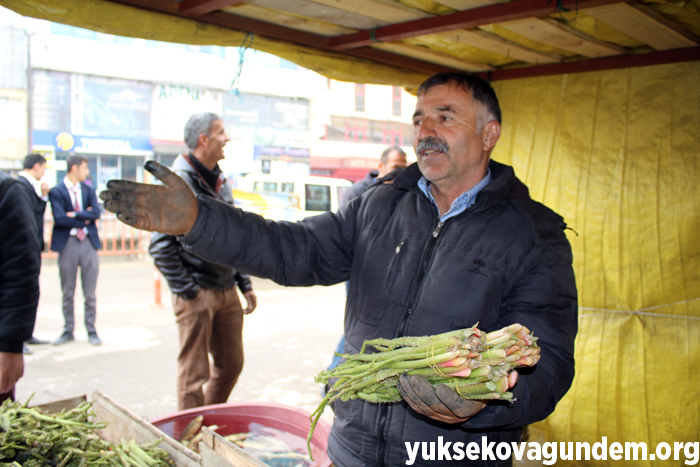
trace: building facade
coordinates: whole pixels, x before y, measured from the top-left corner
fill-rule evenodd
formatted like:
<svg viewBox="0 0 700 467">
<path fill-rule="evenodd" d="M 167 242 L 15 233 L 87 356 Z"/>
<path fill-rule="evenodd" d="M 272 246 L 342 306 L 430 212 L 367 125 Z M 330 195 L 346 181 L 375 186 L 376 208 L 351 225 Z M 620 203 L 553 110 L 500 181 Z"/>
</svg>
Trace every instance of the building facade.
<svg viewBox="0 0 700 467">
<path fill-rule="evenodd" d="M 39 152 L 49 160 L 46 182 L 53 185 L 64 177 L 66 158 L 75 153 L 87 158 L 91 171 L 90 182 L 100 191 L 111 178 L 149 181 L 142 167 L 146 160 L 153 159 L 169 165 L 178 154 L 187 150 L 183 142 L 183 127 L 189 115 L 209 110 L 222 116 L 230 138 L 222 168 L 233 180 L 245 173 L 285 173 L 328 176 L 357 180 L 376 167 L 381 150 L 390 145 L 411 147 L 411 117 L 416 99 L 399 88 L 333 81 L 274 56 L 255 51 L 213 46 L 192 46 L 108 35 L 60 24 L 23 18 L 3 9 L 0 13 L 0 161 L 0 169 L 16 171 L 27 152 Z"/>
</svg>

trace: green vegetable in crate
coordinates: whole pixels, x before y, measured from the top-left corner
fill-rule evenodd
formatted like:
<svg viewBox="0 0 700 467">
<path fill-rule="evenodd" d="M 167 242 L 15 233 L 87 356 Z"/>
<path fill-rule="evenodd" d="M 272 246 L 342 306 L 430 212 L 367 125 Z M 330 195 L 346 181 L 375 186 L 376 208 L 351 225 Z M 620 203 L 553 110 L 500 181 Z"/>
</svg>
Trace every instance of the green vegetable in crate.
<svg viewBox="0 0 700 467">
<path fill-rule="evenodd" d="M 318 383 L 329 384 L 332 379 L 337 379 L 311 417 L 311 428 L 307 439 L 309 450 L 314 429 L 327 404 L 337 400 L 345 401 L 358 398 L 375 403 L 399 402 L 403 399 L 396 385 L 401 375 L 421 375 L 434 386 L 447 385 L 463 398 L 471 400 L 514 400 L 510 389 L 515 385 L 518 375 L 514 368 L 535 365 L 541 356 L 535 338 L 526 327 L 516 323 L 493 332 L 485 333 L 474 327 L 431 336 L 368 340 L 364 342 L 359 354 L 339 354 L 346 362 L 330 370 L 324 370 L 315 378 Z M 375 349 L 376 353 L 364 353 L 368 345 Z"/>
<path fill-rule="evenodd" d="M 174 465 L 167 452 L 157 447 L 161 439 L 148 443 L 139 445 L 133 440 L 129 442 L 124 441 L 119 445 L 113 445 L 97 436 L 93 431 L 107 427 L 105 423 L 92 423 L 89 418 L 95 415 L 91 403 L 85 402 L 70 410 L 55 414 L 49 413 L 42 413 L 39 409 L 27 407 L 28 400 L 24 405 L 7 399 L 0 407 L 0 467 L 19 466 L 29 467 L 51 465 L 59 467 L 98 466 L 154 467 Z"/>
</svg>

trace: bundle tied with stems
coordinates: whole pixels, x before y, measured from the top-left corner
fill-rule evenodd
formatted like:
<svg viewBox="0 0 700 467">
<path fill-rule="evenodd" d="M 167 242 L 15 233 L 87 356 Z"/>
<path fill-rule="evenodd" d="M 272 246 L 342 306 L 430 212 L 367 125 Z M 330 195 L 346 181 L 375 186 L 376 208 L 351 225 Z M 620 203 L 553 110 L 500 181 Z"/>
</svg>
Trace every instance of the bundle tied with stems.
<svg viewBox="0 0 700 467">
<path fill-rule="evenodd" d="M 314 429 L 327 405 L 337 400 L 345 401 L 359 398 L 374 403 L 400 402 L 402 398 L 396 384 L 402 374 L 423 376 L 434 386 L 445 383 L 465 399 L 480 400 L 515 400 L 509 389 L 515 385 L 518 375 L 513 368 L 534 366 L 540 358 L 540 349 L 529 329 L 517 323 L 486 334 L 477 328 L 478 323 L 472 327 L 431 336 L 388 339 L 377 339 L 365 341 L 359 354 L 335 354 L 345 359 L 344 363 L 332 369 L 322 371 L 315 378 L 316 382 L 326 385 L 335 380 L 318 407 L 311 415 L 311 428 L 307 439 L 309 450 Z M 376 352 L 366 353 L 367 346 L 374 348 Z"/>
</svg>

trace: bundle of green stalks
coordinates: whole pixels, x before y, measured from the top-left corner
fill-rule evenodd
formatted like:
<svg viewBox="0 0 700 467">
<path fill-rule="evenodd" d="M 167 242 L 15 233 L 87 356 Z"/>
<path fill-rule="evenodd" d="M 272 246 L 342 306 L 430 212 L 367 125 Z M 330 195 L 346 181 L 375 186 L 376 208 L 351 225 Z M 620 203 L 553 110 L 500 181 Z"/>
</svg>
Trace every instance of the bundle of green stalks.
<svg viewBox="0 0 700 467">
<path fill-rule="evenodd" d="M 36 408 L 30 408 L 25 404 L 6 400 L 0 407 L 0 467 L 36 467 L 40 466 L 73 467 L 96 466 L 145 467 L 171 466 L 173 463 L 167 452 L 157 447 L 162 438 L 146 444 L 139 444 L 132 440 L 128 442 L 123 440 L 119 445 L 114 445 L 94 435 L 94 430 L 105 428 L 107 423 L 91 423 L 90 418 L 94 416 L 91 403 L 85 402 L 70 410 L 57 413 L 45 413 Z"/>
<path fill-rule="evenodd" d="M 536 344 L 536 339 L 525 326 L 516 323 L 489 333 L 484 333 L 475 326 L 432 336 L 369 340 L 364 342 L 359 354 L 337 354 L 347 361 L 331 370 L 323 370 L 315 379 L 317 383 L 328 384 L 333 379 L 337 379 L 311 417 L 311 429 L 308 438 L 310 442 L 316 424 L 328 404 L 337 400 L 345 401 L 358 398 L 375 403 L 397 402 L 403 400 L 396 385 L 402 374 L 423 376 L 435 386 L 442 384 L 448 385 L 464 398 L 478 400 L 513 400 L 513 394 L 508 390 L 516 384 L 518 374 L 511 369 L 535 365 L 540 357 L 540 349 Z M 366 353 L 367 346 L 374 348 L 376 352 Z"/>
</svg>

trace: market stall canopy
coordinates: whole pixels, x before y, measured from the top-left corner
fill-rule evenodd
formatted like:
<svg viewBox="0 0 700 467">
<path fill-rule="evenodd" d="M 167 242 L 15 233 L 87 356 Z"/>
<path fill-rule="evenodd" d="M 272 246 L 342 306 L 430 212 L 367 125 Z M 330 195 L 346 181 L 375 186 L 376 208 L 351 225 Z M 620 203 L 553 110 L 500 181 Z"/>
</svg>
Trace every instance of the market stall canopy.
<svg viewBox="0 0 700 467">
<path fill-rule="evenodd" d="M 700 60 L 700 1 L 648 0 L 642 3 L 612 0 L 205 0 L 0 0 L 0 4 L 20 14 L 116 35 L 200 45 L 246 46 L 278 56 L 332 78 L 346 81 L 403 86 L 411 92 L 427 75 L 446 70 L 459 70 L 477 74 L 492 80 L 509 79 Z"/>
</svg>

